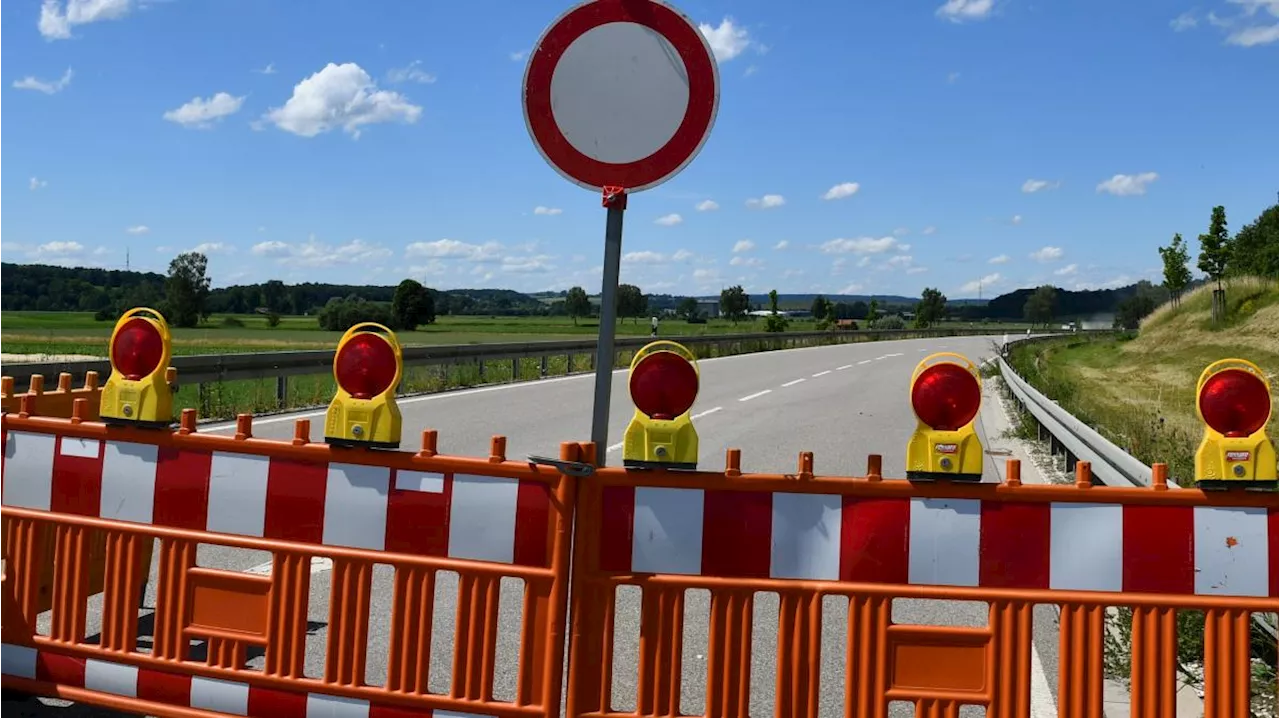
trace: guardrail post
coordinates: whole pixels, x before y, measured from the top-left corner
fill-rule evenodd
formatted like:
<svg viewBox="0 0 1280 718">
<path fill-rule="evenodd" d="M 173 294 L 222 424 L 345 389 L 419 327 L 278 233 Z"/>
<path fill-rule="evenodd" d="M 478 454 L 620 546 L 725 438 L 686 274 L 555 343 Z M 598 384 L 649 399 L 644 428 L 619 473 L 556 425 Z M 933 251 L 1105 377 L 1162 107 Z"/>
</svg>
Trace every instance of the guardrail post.
<svg viewBox="0 0 1280 718">
<path fill-rule="evenodd" d="M 483 383 L 485 379 L 485 365 L 486 363 L 483 358 L 477 360 L 476 364 L 477 366 L 478 376 L 480 383 Z"/>
<path fill-rule="evenodd" d="M 278 376 L 276 384 L 277 407 L 283 409 L 287 407 L 288 391 L 288 380 L 287 376 Z"/>
<path fill-rule="evenodd" d="M 544 353 L 540 358 L 540 378 L 546 378 L 548 374 L 548 356 Z"/>
<path fill-rule="evenodd" d="M 511 358 L 511 381 L 515 382 L 520 380 L 519 363 L 519 358 Z"/>
</svg>

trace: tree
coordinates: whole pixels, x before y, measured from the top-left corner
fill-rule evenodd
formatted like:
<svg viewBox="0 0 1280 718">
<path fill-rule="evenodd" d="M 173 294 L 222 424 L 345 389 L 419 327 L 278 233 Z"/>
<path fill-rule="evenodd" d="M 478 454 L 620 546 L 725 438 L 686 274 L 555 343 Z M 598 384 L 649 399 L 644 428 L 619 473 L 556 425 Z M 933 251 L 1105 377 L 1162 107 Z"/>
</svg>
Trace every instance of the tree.
<svg viewBox="0 0 1280 718">
<path fill-rule="evenodd" d="M 879 314 L 879 302 L 873 298 L 868 306 L 866 315 L 867 325 L 869 327 L 873 326 Z"/>
<path fill-rule="evenodd" d="M 785 331 L 788 325 L 789 321 L 785 314 L 779 314 L 778 303 L 778 292 L 774 288 L 769 294 L 771 314 L 767 317 L 765 331 L 768 332 L 781 332 Z"/>
<path fill-rule="evenodd" d="M 855 319 L 867 319 L 869 310 L 868 304 L 862 300 L 857 300 L 850 305 L 849 316 L 841 316 L 842 319 L 848 318 Z"/>
<path fill-rule="evenodd" d="M 1156 304 L 1152 294 L 1148 292 L 1140 292 L 1120 302 L 1113 323 L 1114 328 L 1130 331 L 1136 331 L 1139 327 L 1142 319 L 1154 311 Z"/>
<path fill-rule="evenodd" d="M 588 295 L 582 287 L 576 286 L 568 290 L 565 300 L 565 311 L 573 320 L 576 327 L 578 318 L 590 316 L 591 310 L 591 304 Z"/>
<path fill-rule="evenodd" d="M 1024 317 L 1034 324 L 1046 325 L 1054 318 L 1057 306 L 1057 289 L 1050 285 L 1041 285 L 1027 298 L 1024 308 Z"/>
<path fill-rule="evenodd" d="M 637 286 L 629 284 L 619 284 L 617 295 L 617 318 L 636 318 L 641 316 L 647 311 L 647 299 Z"/>
<path fill-rule="evenodd" d="M 1187 265 L 1189 261 L 1189 255 L 1187 247 L 1180 234 L 1175 234 L 1169 246 L 1158 248 L 1163 264 L 1164 285 L 1169 292 L 1171 300 L 1176 307 L 1180 303 L 1180 296 L 1192 277 L 1190 269 Z"/>
<path fill-rule="evenodd" d="M 1254 276 L 1276 278 L 1280 272 L 1280 259 L 1278 259 L 1278 249 L 1280 242 L 1280 207 L 1274 205 L 1261 213 L 1255 221 L 1241 228 L 1232 241 L 1232 249 L 1227 274 L 1234 276 Z"/>
<path fill-rule="evenodd" d="M 1220 205 L 1212 209 L 1209 231 L 1198 236 L 1202 248 L 1196 265 L 1217 285 L 1212 297 L 1211 320 L 1216 323 L 1225 316 L 1225 294 L 1222 283 L 1232 252 L 1231 239 L 1228 234 L 1225 208 Z"/>
<path fill-rule="evenodd" d="M 434 299 L 428 289 L 414 279 L 405 279 L 397 287 L 393 296 L 391 312 L 396 329 L 413 331 L 420 325 L 433 323 L 435 319 Z"/>
<path fill-rule="evenodd" d="M 720 300 L 721 309 L 722 313 L 736 323 L 746 315 L 750 304 L 748 295 L 740 285 L 735 286 L 722 290 Z"/>
<path fill-rule="evenodd" d="M 826 299 L 823 295 L 817 295 L 813 301 L 811 309 L 811 314 L 814 319 L 820 321 L 826 318 L 831 309 L 832 303 Z"/>
<path fill-rule="evenodd" d="M 286 289 L 284 283 L 279 280 L 270 280 L 262 285 L 261 294 L 261 304 L 266 307 L 269 311 L 278 313 L 284 311 L 284 307 L 286 294 Z M 253 311 L 256 307 L 251 306 L 244 308 L 248 311 Z"/>
<path fill-rule="evenodd" d="M 937 288 L 925 288 L 922 293 L 921 299 L 916 306 L 916 324 L 921 327 L 928 327 L 942 320 L 945 314 L 947 298 Z"/>
<path fill-rule="evenodd" d="M 697 299 L 690 297 L 686 297 L 679 302 L 676 312 L 678 316 L 688 321 L 690 321 L 697 318 L 699 312 Z"/>
<path fill-rule="evenodd" d="M 344 331 L 357 324 L 365 322 L 374 322 L 385 325 L 393 324 L 391 309 L 387 303 L 368 301 L 357 295 L 350 295 L 344 298 L 340 297 L 331 298 L 317 315 L 317 320 L 320 328 L 329 331 Z"/>
<path fill-rule="evenodd" d="M 207 258 L 203 254 L 196 252 L 187 252 L 179 255 L 172 260 L 169 267 L 169 274 L 165 284 L 165 299 L 171 323 L 179 327 L 194 327 L 203 319 L 209 317 L 206 305 L 210 289 L 210 279 L 206 276 Z"/>
</svg>

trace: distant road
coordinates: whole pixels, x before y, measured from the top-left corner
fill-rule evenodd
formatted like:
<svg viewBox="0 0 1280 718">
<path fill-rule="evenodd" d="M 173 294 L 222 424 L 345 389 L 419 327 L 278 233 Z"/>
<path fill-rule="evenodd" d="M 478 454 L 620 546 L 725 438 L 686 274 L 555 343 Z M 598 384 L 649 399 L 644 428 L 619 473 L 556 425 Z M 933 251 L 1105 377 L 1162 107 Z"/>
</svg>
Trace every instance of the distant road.
<svg viewBox="0 0 1280 718">
<path fill-rule="evenodd" d="M 903 478 L 905 445 L 915 423 L 908 401 L 908 383 L 915 364 L 930 352 L 948 350 L 963 353 L 977 364 L 992 356 L 1001 335 L 873 342 L 734 356 L 700 362 L 703 388 L 692 411 L 700 438 L 700 467 L 712 470 L 722 468 L 726 448 L 741 448 L 744 472 L 794 472 L 800 451 L 814 451 L 817 474 L 863 475 L 869 453 L 882 454 L 884 477 Z M 589 439 L 593 381 L 589 374 L 401 399 L 405 449 L 415 450 L 421 428 L 439 430 L 439 449 L 443 454 L 487 456 L 492 435 L 507 435 L 508 457 L 519 460 L 530 454 L 557 456 L 560 441 Z M 752 715 L 771 715 L 778 601 L 762 596 L 756 607 L 752 685 Z M 706 669 L 706 593 L 691 592 L 688 598 L 683 687 L 685 713 L 701 713 Z M 824 612 L 821 715 L 840 715 L 844 680 L 845 611 L 830 601 Z M 630 634 L 618 634 L 614 706 L 634 710 L 634 669 L 637 644 L 639 605 L 636 595 L 623 593 L 617 610 L 620 624 L 631 618 Z M 430 686 L 433 691 L 448 690 L 456 585 L 451 574 L 439 580 Z M 898 600 L 893 608 L 896 622 L 985 626 L 986 610 L 982 604 Z M 381 566 L 374 579 L 368 681 L 379 684 L 385 676 L 387 635 L 391 605 L 390 571 Z M 307 666 L 309 676 L 322 672 L 330 574 L 322 564 L 313 572 Z M 237 570 L 254 570 L 270 561 L 266 553 L 202 546 L 200 565 Z M 322 440 L 321 411 L 259 418 L 253 426 L 256 437 L 292 438 L 295 417 L 311 416 L 313 440 Z M 614 373 L 609 443 L 617 446 L 633 411 L 627 392 L 625 370 Z M 502 585 L 500 636 L 518 636 L 521 587 L 514 581 Z M 500 698 L 514 693 L 514 638 L 500 643 L 495 692 Z M 1051 626 L 1037 626 L 1037 645 L 1051 685 L 1056 685 L 1056 637 Z M 88 715 L 51 708 L 11 714 L 55 718 Z M 999 481 L 994 458 L 988 457 L 983 481 Z M 621 457 L 615 447 L 608 455 L 609 465 L 616 465 Z M 230 424 L 214 424 L 200 431 L 226 431 Z M 146 605 L 154 606 L 154 574 Z M 899 705 L 891 715 L 913 715 Z M 988 405 L 982 412 L 1002 411 Z M 993 437 L 982 437 L 989 449 Z"/>
</svg>

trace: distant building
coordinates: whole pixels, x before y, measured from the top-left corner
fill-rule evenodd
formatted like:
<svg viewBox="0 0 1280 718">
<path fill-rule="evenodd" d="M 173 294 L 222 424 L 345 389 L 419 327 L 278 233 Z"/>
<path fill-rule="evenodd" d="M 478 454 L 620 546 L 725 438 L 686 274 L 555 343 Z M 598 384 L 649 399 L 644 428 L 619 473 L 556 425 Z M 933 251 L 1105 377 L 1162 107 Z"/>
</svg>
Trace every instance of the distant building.
<svg viewBox="0 0 1280 718">
<path fill-rule="evenodd" d="M 703 314 L 709 318 L 715 318 L 720 316 L 720 303 L 718 299 L 697 299 L 697 306 L 699 313 Z"/>
</svg>

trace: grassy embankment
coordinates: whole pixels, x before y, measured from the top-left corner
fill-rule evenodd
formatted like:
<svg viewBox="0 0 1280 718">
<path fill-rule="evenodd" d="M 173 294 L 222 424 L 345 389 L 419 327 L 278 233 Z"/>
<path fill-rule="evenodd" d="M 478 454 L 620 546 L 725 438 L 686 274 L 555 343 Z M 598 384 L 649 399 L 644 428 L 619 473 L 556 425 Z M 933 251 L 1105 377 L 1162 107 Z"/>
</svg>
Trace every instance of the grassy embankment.
<svg viewBox="0 0 1280 718">
<path fill-rule="evenodd" d="M 1184 297 L 1179 308 L 1165 303 L 1143 321 L 1136 336 L 1091 340 L 1076 337 L 1045 341 L 1011 352 L 1011 365 L 1041 392 L 1146 463 L 1166 462 L 1172 479 L 1189 486 L 1194 477 L 1194 454 L 1204 431 L 1196 412 L 1196 382 L 1206 365 L 1223 358 L 1242 358 L 1254 362 L 1267 374 L 1274 393 L 1280 371 L 1280 308 L 1275 280 L 1239 279 L 1227 285 L 1228 321 L 1215 328 L 1209 320 L 1212 286 L 1203 287 Z M 1252 694 L 1254 716 L 1276 716 L 1277 671 L 1275 642 L 1255 628 Z M 1178 667 L 1183 682 L 1202 689 L 1203 612 L 1182 610 L 1178 615 Z M 1110 617 L 1111 632 L 1105 647 L 1107 673 L 1113 678 L 1127 680 L 1130 674 L 1131 610 L 1121 607 Z M 1274 413 L 1266 431 L 1275 443 L 1277 439 L 1277 420 Z"/>
<path fill-rule="evenodd" d="M 215 354 L 301 350 L 327 350 L 335 347 L 342 333 L 319 330 L 315 317 L 284 317 L 276 328 L 268 325 L 266 317 L 255 315 L 215 316 L 199 328 L 172 328 L 174 355 Z M 105 357 L 113 322 L 96 322 L 89 313 L 32 312 L 4 312 L 0 314 L 0 348 L 7 357 L 24 356 L 23 361 L 58 356 Z M 576 325 L 569 317 L 445 317 L 416 331 L 396 334 L 405 346 L 592 339 L 599 331 L 598 319 L 581 319 Z M 179 378 L 178 406 L 196 407 L 203 418 L 224 418 L 243 412 L 262 413 L 275 410 L 326 404 L 336 390 L 331 375 L 320 374 L 290 378 L 283 407 L 278 399 L 276 380 L 238 380 L 206 385 L 201 391 Z M 401 389 L 407 393 L 431 392 L 480 384 L 534 379 L 542 375 L 541 361 L 524 358 L 513 367 L 510 361 L 485 362 L 483 377 L 477 365 L 407 367 Z M 698 325 L 668 318 L 660 323 L 660 337 L 673 337 L 762 332 L 764 322 L 713 320 Z M 548 357 L 547 374 L 553 376 L 590 369 L 591 354 Z M 626 319 L 618 323 L 618 336 L 648 336 L 649 322 Z M 813 321 L 791 320 L 789 331 L 810 331 L 816 328 Z M 993 333 L 1019 330 L 1019 325 L 987 324 Z"/>
</svg>

